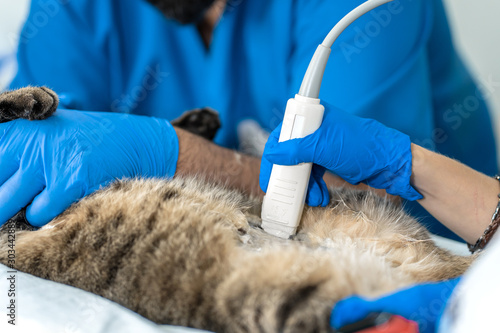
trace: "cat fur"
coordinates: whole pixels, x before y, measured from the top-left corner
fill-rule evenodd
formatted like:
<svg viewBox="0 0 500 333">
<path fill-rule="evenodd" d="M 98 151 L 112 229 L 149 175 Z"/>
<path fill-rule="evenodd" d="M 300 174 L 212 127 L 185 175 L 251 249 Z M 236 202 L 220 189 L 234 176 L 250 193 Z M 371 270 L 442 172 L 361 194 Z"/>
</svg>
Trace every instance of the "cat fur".
<svg viewBox="0 0 500 333">
<path fill-rule="evenodd" d="M 43 278 L 77 287 L 112 300 L 157 323 L 186 326 L 220 332 L 330 332 L 329 315 L 335 303 L 342 298 L 354 294 L 370 297 L 379 296 L 414 283 L 451 279 L 464 273 L 475 258 L 456 256 L 434 244 L 425 228 L 404 212 L 403 208 L 371 192 L 339 188 L 330 190 L 332 200 L 326 208 L 306 207 L 297 235 L 289 240 L 278 239 L 264 232 L 260 227 L 261 200 L 197 178 L 119 180 L 76 203 L 41 229 L 34 231 L 24 230 L 22 212 L 0 229 L 0 262 L 8 265 L 9 236 L 15 231 L 16 269 Z M 30 119 L 25 112 L 15 112 Z"/>
</svg>

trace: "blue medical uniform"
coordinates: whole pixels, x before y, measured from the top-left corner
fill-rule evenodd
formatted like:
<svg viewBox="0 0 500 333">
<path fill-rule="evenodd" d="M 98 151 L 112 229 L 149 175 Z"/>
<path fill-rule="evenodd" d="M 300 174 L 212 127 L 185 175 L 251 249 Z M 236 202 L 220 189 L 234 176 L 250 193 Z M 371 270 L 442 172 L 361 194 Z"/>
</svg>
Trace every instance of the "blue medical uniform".
<svg viewBox="0 0 500 333">
<path fill-rule="evenodd" d="M 238 148 L 237 126 L 243 119 L 254 119 L 265 129 L 272 130 L 282 119 L 286 101 L 297 93 L 308 64 L 316 48 L 336 22 L 364 0 L 229 0 L 224 14 L 214 33 L 212 45 L 206 48 L 195 26 L 182 26 L 166 18 L 144 0 L 33 0 L 29 17 L 22 32 L 18 53 L 19 70 L 10 87 L 15 88 L 27 85 L 48 85 L 60 94 L 62 106 L 73 109 L 124 112 L 174 119 L 187 109 L 209 106 L 219 111 L 223 127 L 216 137 L 216 143 L 232 148 Z M 376 119 L 411 136 L 414 142 L 460 160 L 476 169 L 491 175 L 497 172 L 496 151 L 490 117 L 481 95 L 453 48 L 448 25 L 441 0 L 396 0 L 364 16 L 344 32 L 335 45 L 324 79 L 320 98 L 355 114 Z"/>
</svg>

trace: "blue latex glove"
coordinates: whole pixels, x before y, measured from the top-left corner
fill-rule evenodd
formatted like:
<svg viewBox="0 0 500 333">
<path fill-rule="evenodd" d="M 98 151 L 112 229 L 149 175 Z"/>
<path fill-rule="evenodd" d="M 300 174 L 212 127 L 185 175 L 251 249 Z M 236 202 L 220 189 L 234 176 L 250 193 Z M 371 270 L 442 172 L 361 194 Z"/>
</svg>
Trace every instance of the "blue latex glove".
<svg viewBox="0 0 500 333">
<path fill-rule="evenodd" d="M 0 125 L 0 226 L 28 204 L 27 219 L 33 226 L 42 226 L 61 213 L 73 203 L 112 181 L 124 177 L 165 177 L 174 175 L 178 156 L 178 140 L 174 129 L 168 121 L 160 119 L 129 115 L 98 112 L 85 112 L 58 110 L 52 117 L 41 121 L 29 121 L 20 119 Z"/>
<path fill-rule="evenodd" d="M 386 190 L 389 194 L 397 195 L 409 200 L 416 200 L 424 198 L 410 185 L 412 166 L 411 142 L 408 136 L 396 130 L 389 128 L 374 120 L 361 118 L 324 103 L 325 115 L 321 127 L 314 133 L 302 139 L 295 139 L 280 143 L 278 142 L 281 129 L 281 124 L 273 131 L 266 145 L 261 165 L 260 184 L 263 191 L 267 190 L 272 164 L 287 165 L 294 165 L 305 162 L 310 162 L 314 163 L 308 194 L 307 203 L 313 206 L 328 204 L 328 192 L 322 178 L 326 168 L 353 185 L 363 182 L 372 187 Z"/>
<path fill-rule="evenodd" d="M 357 322 L 363 319 L 373 312 L 385 312 L 401 316 L 418 323 L 420 333 L 434 333 L 439 325 L 439 321 L 443 313 L 447 303 L 460 278 L 437 283 L 432 283 L 417 285 L 375 300 L 369 300 L 354 296 L 345 299 L 338 302 L 332 311 L 331 320 L 331 326 L 337 330 L 343 326 Z"/>
</svg>

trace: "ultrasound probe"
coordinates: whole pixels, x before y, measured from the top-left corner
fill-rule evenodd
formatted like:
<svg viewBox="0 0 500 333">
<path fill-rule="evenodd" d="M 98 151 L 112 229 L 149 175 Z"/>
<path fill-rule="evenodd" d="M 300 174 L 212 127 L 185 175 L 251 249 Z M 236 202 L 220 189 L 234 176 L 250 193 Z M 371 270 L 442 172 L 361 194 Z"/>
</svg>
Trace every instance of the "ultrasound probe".
<svg viewBox="0 0 500 333">
<path fill-rule="evenodd" d="M 373 9 L 394 0 L 369 0 L 359 6 L 346 15 L 331 31 L 323 42 L 317 49 L 309 65 L 298 94 L 288 101 L 278 142 L 304 137 L 313 133 L 319 128 L 323 120 L 324 108 L 320 103 L 319 94 L 323 77 L 333 44 L 341 33 L 351 24 L 361 16 Z M 291 236 L 296 234 L 297 229 L 303 210 L 312 167 L 312 163 L 304 163 L 294 166 L 287 166 L 273 165 L 267 192 L 263 202 L 262 215 L 262 226 L 265 231 L 272 235 L 287 239 Z"/>
</svg>

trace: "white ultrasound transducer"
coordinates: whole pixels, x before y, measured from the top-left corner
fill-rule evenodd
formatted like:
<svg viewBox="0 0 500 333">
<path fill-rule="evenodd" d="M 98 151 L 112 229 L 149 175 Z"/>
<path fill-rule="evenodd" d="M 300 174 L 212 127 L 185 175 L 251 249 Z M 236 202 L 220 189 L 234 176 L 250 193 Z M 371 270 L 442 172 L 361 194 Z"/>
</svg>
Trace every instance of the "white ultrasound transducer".
<svg viewBox="0 0 500 333">
<path fill-rule="evenodd" d="M 298 94 L 288 101 L 279 138 L 279 143 L 291 139 L 302 138 L 315 132 L 320 126 L 323 120 L 324 108 L 320 103 L 319 94 L 322 80 L 331 51 L 331 47 L 340 34 L 357 19 L 371 10 L 394 0 L 369 0 L 356 8 L 348 14 L 336 25 L 317 49 L 310 63 Z M 312 167 L 312 163 L 303 163 L 293 166 L 273 165 L 267 192 L 264 199 L 261 217 L 263 222 L 262 226 L 265 231 L 275 236 L 286 239 L 295 234 L 301 218 L 304 206 Z"/>
</svg>

